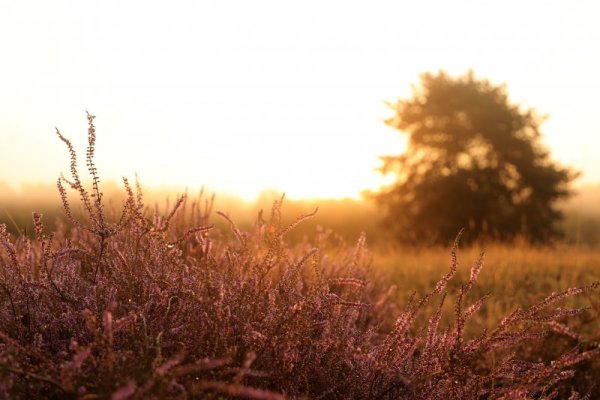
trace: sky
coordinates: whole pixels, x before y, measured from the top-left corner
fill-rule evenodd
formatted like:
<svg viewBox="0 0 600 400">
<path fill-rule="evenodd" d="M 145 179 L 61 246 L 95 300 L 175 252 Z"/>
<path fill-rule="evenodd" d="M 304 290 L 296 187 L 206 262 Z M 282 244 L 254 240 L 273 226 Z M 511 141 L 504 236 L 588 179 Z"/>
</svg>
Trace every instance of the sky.
<svg viewBox="0 0 600 400">
<path fill-rule="evenodd" d="M 117 180 L 137 174 L 144 185 L 201 187 L 252 199 L 265 189 L 284 191 L 290 198 L 359 197 L 363 190 L 375 190 L 392 178 L 378 174 L 379 156 L 399 153 L 404 149 L 403 135 L 382 123 L 391 113 L 384 103 L 411 95 L 411 86 L 418 83 L 420 73 L 442 69 L 456 76 L 472 68 L 477 76 L 506 86 L 511 100 L 550 116 L 541 129 L 554 159 L 583 171 L 579 184 L 600 182 L 600 122 L 597 98 L 600 93 L 600 1 L 486 1 L 352 1 L 348 0 L 258 1 L 110 1 L 51 1 L 1 0 L 0 11 L 0 180 L 14 188 L 26 183 L 54 182 L 61 171 L 68 172 L 68 153 L 55 134 L 55 126 L 85 155 L 86 133 L 85 110 L 97 116 L 97 165 L 104 180 Z"/>
</svg>

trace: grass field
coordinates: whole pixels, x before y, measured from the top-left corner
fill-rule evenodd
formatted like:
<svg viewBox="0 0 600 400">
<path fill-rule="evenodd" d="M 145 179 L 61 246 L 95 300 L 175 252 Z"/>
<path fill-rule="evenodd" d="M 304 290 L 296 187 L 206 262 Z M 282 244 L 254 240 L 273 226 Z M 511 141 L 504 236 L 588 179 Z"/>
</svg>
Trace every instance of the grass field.
<svg viewBox="0 0 600 400">
<path fill-rule="evenodd" d="M 494 244 L 484 247 L 473 246 L 458 250 L 460 264 L 457 276 L 461 282 L 467 280 L 470 267 L 477 259 L 482 251 L 485 251 L 485 263 L 473 292 L 475 296 L 490 293 L 490 299 L 473 320 L 475 326 L 490 328 L 510 311 L 517 307 L 525 307 L 553 292 L 576 286 L 583 286 L 600 280 L 600 250 L 563 245 L 552 247 L 534 247 L 523 243 L 513 245 Z M 414 290 L 420 293 L 426 293 L 447 270 L 450 258 L 449 249 L 441 248 L 413 249 L 408 247 L 392 248 L 385 249 L 373 248 L 372 253 L 374 274 L 397 287 L 398 294 L 397 303 L 403 304 L 407 295 Z M 581 327 L 588 334 L 600 340 L 600 297 L 595 295 L 576 298 L 576 306 L 589 307 L 593 321 Z"/>
<path fill-rule="evenodd" d="M 576 393 L 597 395 L 600 296 L 588 285 L 600 280 L 600 251 L 569 246 L 533 247 L 523 244 L 488 244 L 483 262 L 479 262 L 480 247 L 419 249 L 378 244 L 371 251 L 361 239 L 355 248 L 333 232 L 321 228 L 288 244 L 285 238 L 298 225 L 282 223 L 281 203 L 276 203 L 270 216 L 261 217 L 246 231 L 241 231 L 227 215 L 210 214 L 209 203 L 180 200 L 170 213 L 157 214 L 142 206 L 142 197 L 130 191 L 122 224 L 113 226 L 90 201 L 88 217 L 73 221 L 75 228 L 60 227 L 48 237 L 39 216 L 33 218 L 33 239 L 1 233 L 0 353 L 1 392 L 10 397 L 148 398 L 416 398 L 561 398 Z M 227 223 L 223 228 L 208 229 L 217 218 Z"/>
<path fill-rule="evenodd" d="M 81 181 L 72 144 L 63 138 L 71 153 L 71 180 L 61 179 L 59 189 L 64 218 L 50 225 L 40 213 L 33 213 L 29 228 L 10 233 L 6 224 L 0 224 L 0 398 L 160 399 L 221 398 L 277 399 L 291 398 L 350 399 L 561 399 L 600 398 L 600 250 L 574 246 L 532 247 L 522 243 L 486 245 L 485 257 L 477 245 L 463 249 L 459 240 L 445 248 L 401 248 L 379 236 L 370 250 L 366 234 L 350 239 L 357 226 L 342 234 L 314 225 L 316 211 L 290 218 L 282 198 L 240 229 L 233 214 L 214 210 L 211 199 L 180 197 L 164 207 L 146 205 L 142 191 L 125 180 L 122 201 L 105 204 L 93 160 L 95 136 L 91 135 L 86 160 L 93 181 L 87 190 Z M 345 224 L 356 223 L 349 215 Z"/>
</svg>

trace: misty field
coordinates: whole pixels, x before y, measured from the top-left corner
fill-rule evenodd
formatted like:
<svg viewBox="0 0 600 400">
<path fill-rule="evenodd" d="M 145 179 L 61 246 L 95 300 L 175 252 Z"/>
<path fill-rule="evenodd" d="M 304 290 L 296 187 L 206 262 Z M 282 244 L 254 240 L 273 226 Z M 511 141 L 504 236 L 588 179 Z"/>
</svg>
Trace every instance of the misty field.
<svg viewBox="0 0 600 400">
<path fill-rule="evenodd" d="M 88 116 L 89 126 L 86 165 L 92 183 L 83 185 L 73 144 L 58 132 L 70 153 L 70 178 L 61 176 L 57 183 L 63 217 L 49 222 L 40 212 L 33 212 L 28 227 L 9 215 L 8 224 L 0 224 L 0 398 L 160 399 L 221 398 L 277 399 L 291 398 L 340 399 L 508 399 L 597 398 L 600 394 L 600 317 L 600 251 L 558 244 L 534 248 L 517 240 L 504 244 L 477 242 L 463 248 L 460 231 L 452 245 L 433 247 L 401 247 L 380 237 L 370 251 L 366 234 L 352 235 L 354 226 L 342 235 L 329 228 L 309 225 L 319 210 L 290 217 L 283 197 L 239 227 L 233 214 L 215 209 L 212 198 L 180 196 L 164 206 L 147 206 L 142 189 L 124 178 L 121 198 L 105 199 L 94 162 L 95 140 L 93 116 Z M 344 225 L 355 225 L 350 215 Z"/>
</svg>

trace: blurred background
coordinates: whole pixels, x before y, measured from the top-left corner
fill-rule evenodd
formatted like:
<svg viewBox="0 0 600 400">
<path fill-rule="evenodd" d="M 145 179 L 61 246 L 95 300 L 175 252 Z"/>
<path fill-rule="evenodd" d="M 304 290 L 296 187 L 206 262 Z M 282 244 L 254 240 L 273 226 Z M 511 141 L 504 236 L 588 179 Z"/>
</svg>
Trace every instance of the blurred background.
<svg viewBox="0 0 600 400">
<path fill-rule="evenodd" d="M 474 127 L 470 143 L 461 142 L 457 155 L 486 137 L 490 124 L 474 124 L 480 110 L 450 107 L 444 116 L 426 104 L 452 104 L 452 90 L 431 103 L 421 74 L 443 70 L 455 84 L 472 71 L 475 85 L 486 81 L 490 90 L 474 90 L 484 95 L 498 88 L 507 97 L 499 100 L 517 119 L 534 109 L 539 118 L 505 131 L 506 137 L 527 137 L 532 146 L 531 165 L 546 165 L 548 172 L 569 168 L 572 175 L 532 190 L 557 189 L 545 200 L 522 200 L 529 187 L 523 173 L 505 181 L 510 204 L 526 204 L 518 210 L 490 202 L 486 212 L 501 210 L 520 224 L 506 236 L 491 234 L 492 238 L 537 237 L 521 225 L 525 208 L 548 211 L 539 216 L 543 242 L 558 240 L 589 246 L 600 245 L 600 162 L 595 154 L 600 146 L 600 122 L 596 115 L 595 99 L 600 90 L 600 27 L 597 23 L 600 7 L 597 2 L 531 1 L 317 1 L 128 1 L 57 1 L 53 2 L 7 1 L 0 3 L 0 218 L 14 233 L 31 230 L 31 210 L 43 212 L 48 221 L 61 214 L 60 200 L 54 183 L 62 171 L 69 172 L 68 153 L 54 132 L 55 126 L 76 145 L 83 168 L 87 128 L 85 110 L 97 116 L 97 162 L 106 197 L 118 203 L 121 177 L 138 174 L 149 204 L 165 208 L 165 199 L 188 190 L 192 196 L 202 187 L 217 193 L 215 208 L 228 212 L 241 225 L 250 224 L 258 212 L 286 192 L 289 217 L 321 207 L 317 217 L 294 234 L 300 237 L 319 224 L 353 240 L 364 230 L 372 243 L 387 242 L 390 237 L 406 239 L 389 225 L 400 225 L 401 231 L 413 231 L 417 211 L 407 217 L 390 211 L 402 209 L 399 202 L 380 200 L 395 187 L 408 194 L 404 172 L 393 168 L 382 174 L 383 157 L 431 152 L 431 141 L 421 148 L 413 139 L 418 130 L 402 108 L 412 101 L 432 114 L 421 114 L 423 127 L 457 137 L 442 121 L 470 121 L 462 127 Z M 455 233 L 463 226 L 477 232 L 495 232 L 489 220 L 466 215 L 454 221 L 441 215 Z M 474 199 L 445 201 L 443 209 L 451 216 Z M 453 172 L 473 169 L 454 164 L 457 170 L 437 178 L 460 176 Z M 474 192 L 493 197 L 495 192 L 482 190 L 482 179 Z M 443 171 L 439 164 L 429 164 L 426 171 Z M 513 168 L 500 163 L 499 176 Z M 573 193 L 562 195 L 558 183 Z M 410 204 L 425 204 L 416 197 Z M 441 229 L 432 222 L 431 231 Z M 450 194 L 459 187 L 450 185 Z"/>
</svg>

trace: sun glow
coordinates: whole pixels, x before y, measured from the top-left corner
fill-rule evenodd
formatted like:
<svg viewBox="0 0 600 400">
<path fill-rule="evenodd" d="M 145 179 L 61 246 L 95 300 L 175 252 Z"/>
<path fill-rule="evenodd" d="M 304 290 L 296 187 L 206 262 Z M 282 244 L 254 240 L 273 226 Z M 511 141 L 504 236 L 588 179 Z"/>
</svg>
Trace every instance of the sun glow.
<svg viewBox="0 0 600 400">
<path fill-rule="evenodd" d="M 477 75 L 507 84 L 512 98 L 552 116 L 545 128 L 546 140 L 559 160 L 585 170 L 587 181 L 600 181 L 600 163 L 591 161 L 599 144 L 596 133 L 600 128 L 591 99 L 600 91 L 600 30 L 595 23 L 598 5 L 549 2 L 541 11 L 535 1 L 502 3 L 489 1 L 435 2 L 341 2 L 331 0 L 315 2 L 207 2 L 178 1 L 166 3 L 130 2 L 60 2 L 44 3 L 6 2 L 0 6 L 0 40 L 4 54 L 0 72 L 0 139 L 0 166 L 4 172 L 0 179 L 15 185 L 25 182 L 54 180 L 61 169 L 66 171 L 65 150 L 53 134 L 55 124 L 83 150 L 85 143 L 85 108 L 98 116 L 98 166 L 109 180 L 139 173 L 143 182 L 150 185 L 205 186 L 251 199 L 267 188 L 282 191 L 293 197 L 359 197 L 361 190 L 378 188 L 385 181 L 376 170 L 381 155 L 398 153 L 404 148 L 400 135 L 382 123 L 391 114 L 383 102 L 408 95 L 421 72 L 443 68 L 456 75 L 472 67 Z"/>
</svg>

